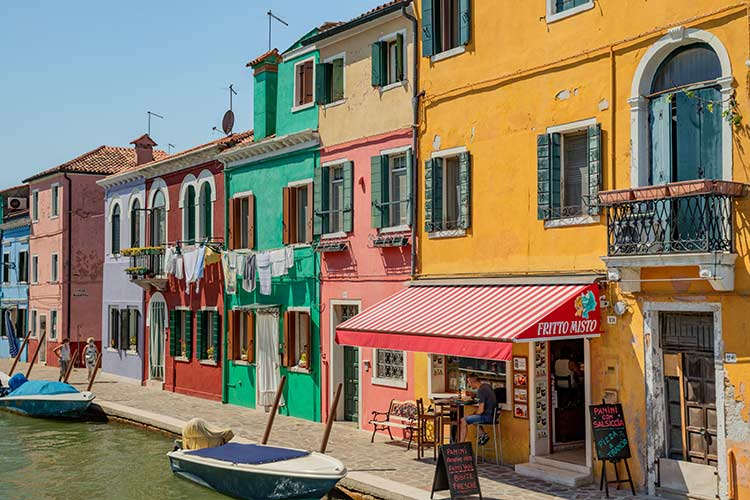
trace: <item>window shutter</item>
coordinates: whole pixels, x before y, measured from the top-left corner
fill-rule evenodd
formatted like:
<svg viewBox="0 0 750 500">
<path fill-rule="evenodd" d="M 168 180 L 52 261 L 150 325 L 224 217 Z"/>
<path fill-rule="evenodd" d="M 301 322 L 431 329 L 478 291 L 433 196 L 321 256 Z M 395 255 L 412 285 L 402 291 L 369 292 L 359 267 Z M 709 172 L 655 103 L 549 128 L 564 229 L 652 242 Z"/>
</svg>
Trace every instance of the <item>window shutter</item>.
<svg viewBox="0 0 750 500">
<path fill-rule="evenodd" d="M 425 232 L 433 232 L 433 211 L 434 207 L 433 198 L 434 200 L 433 191 L 434 164 L 434 160 L 430 159 L 425 162 L 425 212 L 424 216 L 425 224 Z"/>
<path fill-rule="evenodd" d="M 382 42 L 374 42 L 371 47 L 372 51 L 371 61 L 372 67 L 371 82 L 373 87 L 378 87 L 382 85 L 383 79 L 383 69 L 384 65 L 383 56 Z"/>
<path fill-rule="evenodd" d="M 185 311 L 184 317 L 185 319 L 184 331 L 185 335 L 186 355 L 185 355 L 187 359 L 191 359 L 192 357 L 193 338 L 192 317 L 192 311 Z"/>
<path fill-rule="evenodd" d="M 560 183 L 561 157 L 560 152 L 561 138 L 560 134 L 543 134 L 538 136 L 537 141 L 537 217 L 540 221 L 553 218 L 552 209 L 560 206 Z"/>
<path fill-rule="evenodd" d="M 343 167 L 343 194 L 345 206 L 343 213 L 343 228 L 344 232 L 349 232 L 353 231 L 353 207 L 354 203 L 353 196 L 354 189 L 353 188 L 353 162 L 349 161 Z"/>
<path fill-rule="evenodd" d="M 197 311 L 197 323 L 196 328 L 197 332 L 196 339 L 196 359 L 203 359 L 204 345 L 204 341 L 203 337 L 204 333 L 204 321 L 205 311 Z"/>
<path fill-rule="evenodd" d="M 313 238 L 314 230 L 314 187 L 312 182 L 307 185 L 307 215 L 306 213 L 307 221 L 306 242 L 311 242 Z"/>
<path fill-rule="evenodd" d="M 328 63 L 319 63 L 316 65 L 315 80 L 315 95 L 317 104 L 324 105 L 331 102 L 331 84 L 332 64 Z"/>
<path fill-rule="evenodd" d="M 406 184 L 407 188 L 406 199 L 408 199 L 408 203 L 406 204 L 407 214 L 407 222 L 409 225 L 413 224 L 413 217 L 415 197 L 413 182 L 413 154 L 410 148 L 406 153 L 406 177 L 407 175 Z"/>
<path fill-rule="evenodd" d="M 462 229 L 468 229 L 471 224 L 471 157 L 469 152 L 460 153 L 459 160 L 459 226 Z"/>
<path fill-rule="evenodd" d="M 228 249 L 236 249 L 235 236 L 237 224 L 236 215 L 236 199 L 230 199 L 228 203 L 229 216 L 228 219 L 229 222 L 228 227 Z"/>
<path fill-rule="evenodd" d="M 562 169 L 562 156 L 561 152 L 562 136 L 558 133 L 553 133 L 551 136 L 551 155 L 550 159 L 551 171 L 550 202 L 552 208 L 561 207 L 561 183 L 562 179 L 561 175 Z"/>
<path fill-rule="evenodd" d="M 313 78 L 314 64 L 312 61 L 308 61 L 303 64 L 303 79 L 304 95 L 303 104 L 304 104 L 314 101 L 314 83 Z"/>
<path fill-rule="evenodd" d="M 283 226 L 282 243 L 287 246 L 291 241 L 291 221 L 293 217 L 291 203 L 291 189 L 288 187 L 283 187 L 283 214 L 282 218 Z"/>
<path fill-rule="evenodd" d="M 120 327 L 119 314 L 119 310 L 114 308 L 110 309 L 110 345 L 115 349 L 119 349 L 119 335 L 118 331 Z M 3 322 L 3 328 L 4 326 L 4 320 Z"/>
<path fill-rule="evenodd" d="M 405 64 L 404 57 L 404 38 L 403 34 L 399 33 L 396 37 L 396 61 L 397 81 L 404 81 L 406 78 Z"/>
<path fill-rule="evenodd" d="M 370 189 L 371 193 L 371 227 L 378 229 L 383 227 L 383 209 L 382 205 L 383 201 L 382 194 L 383 175 L 382 164 L 382 156 L 373 156 L 371 159 L 371 185 Z"/>
<path fill-rule="evenodd" d="M 433 0 L 422 0 L 422 55 L 425 57 L 429 57 L 437 52 L 436 41 L 433 16 L 434 10 Z"/>
<path fill-rule="evenodd" d="M 219 315 L 218 311 L 213 314 L 212 329 L 212 333 L 211 337 L 212 343 L 214 350 L 213 361 L 218 363 L 220 359 L 221 337 L 221 327 L 222 323 L 220 313 Z"/>
<path fill-rule="evenodd" d="M 323 172 L 324 168 L 316 168 L 314 172 L 313 193 L 313 237 L 319 237 L 323 232 L 323 218 L 324 214 L 320 213 L 323 211 L 323 192 L 325 187 L 323 185 Z"/>
<path fill-rule="evenodd" d="M 186 211 L 186 229 L 184 232 L 186 239 L 191 242 L 195 241 L 196 234 L 195 229 L 196 223 L 195 202 L 196 196 L 194 186 L 189 186 L 187 189 L 186 199 L 184 207 Z"/>
<path fill-rule="evenodd" d="M 294 365 L 294 326 L 293 321 L 294 313 L 289 311 L 285 311 L 283 321 L 283 338 L 284 342 L 282 362 L 284 366 L 289 367 Z"/>
<path fill-rule="evenodd" d="M 248 198 L 248 248 L 251 249 L 255 248 L 255 196 L 251 194 Z"/>
<path fill-rule="evenodd" d="M 129 341 L 130 319 L 130 310 L 126 309 L 120 310 L 120 330 L 119 349 L 124 350 L 129 350 Z"/>
<path fill-rule="evenodd" d="M 471 34 L 471 0 L 459 0 L 459 45 L 466 45 L 469 43 Z"/>
<path fill-rule="evenodd" d="M 668 95 L 663 95 L 650 101 L 649 105 L 650 109 L 651 163 L 651 176 L 650 183 L 653 185 L 665 184 L 671 181 L 672 151 L 672 104 Z"/>
<path fill-rule="evenodd" d="M 249 362 L 255 362 L 255 317 L 252 312 L 244 313 L 245 319 L 245 325 L 247 329 L 247 337 L 248 341 L 247 350 L 247 358 Z"/>
<path fill-rule="evenodd" d="M 177 330 L 177 317 L 178 311 L 173 310 L 169 312 L 169 354 L 173 357 L 177 356 L 177 339 L 178 335 Z"/>
<path fill-rule="evenodd" d="M 722 103 L 721 93 L 715 88 L 707 88 L 696 91 L 696 95 L 700 103 L 700 127 L 701 131 L 700 154 L 700 163 L 704 178 L 711 179 L 723 179 L 722 156 Z M 707 104 L 713 102 L 711 110 Z"/>
<path fill-rule="evenodd" d="M 602 181 L 601 142 L 601 125 L 597 124 L 588 128 L 588 200 L 588 213 L 596 216 L 599 212 L 598 193 L 601 187 Z"/>
<path fill-rule="evenodd" d="M 227 312 L 226 319 L 227 343 L 227 353 L 228 359 L 234 360 L 239 358 L 236 354 L 235 350 L 238 346 L 238 342 L 234 335 L 237 333 L 236 316 L 238 314 L 231 310 Z"/>
<path fill-rule="evenodd" d="M 721 157 L 721 147 L 722 138 L 721 129 L 721 96 L 718 90 L 711 88 L 695 90 L 694 95 L 690 96 L 683 92 L 675 94 L 677 123 L 676 128 L 676 147 L 678 152 L 676 170 L 677 177 L 672 181 L 682 181 L 698 179 L 722 179 Z M 709 102 L 714 102 L 712 111 L 707 110 Z"/>
<path fill-rule="evenodd" d="M 344 98 L 344 60 L 340 58 L 332 61 L 331 82 L 331 97 L 330 95 L 331 102 L 335 102 Z"/>
</svg>

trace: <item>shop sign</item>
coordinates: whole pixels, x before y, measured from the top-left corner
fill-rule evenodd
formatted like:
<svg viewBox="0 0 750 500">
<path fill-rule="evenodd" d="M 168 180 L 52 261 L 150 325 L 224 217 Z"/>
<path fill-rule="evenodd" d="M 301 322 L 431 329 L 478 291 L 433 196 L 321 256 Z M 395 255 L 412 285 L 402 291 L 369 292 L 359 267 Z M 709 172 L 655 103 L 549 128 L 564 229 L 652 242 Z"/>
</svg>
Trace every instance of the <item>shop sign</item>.
<svg viewBox="0 0 750 500">
<path fill-rule="evenodd" d="M 601 319 L 598 295 L 598 287 L 591 286 L 569 302 L 562 305 L 547 317 L 542 319 L 532 328 L 518 339 L 535 339 L 544 340 L 565 337 L 573 337 L 599 335 L 601 327 Z"/>
<path fill-rule="evenodd" d="M 438 459 L 432 487 L 431 500 L 437 491 L 450 490 L 450 498 L 462 498 L 478 494 L 480 500 L 482 497 L 472 445 L 469 441 L 440 446 Z"/>
</svg>

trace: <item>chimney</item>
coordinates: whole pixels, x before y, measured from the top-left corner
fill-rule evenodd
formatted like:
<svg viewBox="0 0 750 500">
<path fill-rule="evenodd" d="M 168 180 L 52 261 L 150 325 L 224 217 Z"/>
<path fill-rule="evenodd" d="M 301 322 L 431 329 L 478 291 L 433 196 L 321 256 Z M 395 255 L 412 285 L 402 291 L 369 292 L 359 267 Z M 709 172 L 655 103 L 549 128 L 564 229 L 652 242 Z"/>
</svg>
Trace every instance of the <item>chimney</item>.
<svg viewBox="0 0 750 500">
<path fill-rule="evenodd" d="M 275 134 L 276 130 L 276 120 L 278 77 L 278 65 L 282 61 L 277 49 L 273 49 L 248 63 L 247 67 L 253 68 L 254 88 L 254 111 L 253 122 L 254 136 L 256 141 Z"/>
<path fill-rule="evenodd" d="M 153 148 L 157 144 L 147 133 L 129 143 L 135 145 L 136 159 L 136 165 L 140 165 L 154 161 Z"/>
</svg>

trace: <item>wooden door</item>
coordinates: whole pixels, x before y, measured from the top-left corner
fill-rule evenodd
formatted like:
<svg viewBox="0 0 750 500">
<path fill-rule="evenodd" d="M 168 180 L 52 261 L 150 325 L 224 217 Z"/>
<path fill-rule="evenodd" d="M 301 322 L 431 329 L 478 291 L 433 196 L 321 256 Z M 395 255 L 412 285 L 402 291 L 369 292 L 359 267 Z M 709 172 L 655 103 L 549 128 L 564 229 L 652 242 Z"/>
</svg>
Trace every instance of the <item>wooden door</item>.
<svg viewBox="0 0 750 500">
<path fill-rule="evenodd" d="M 713 359 L 707 355 L 686 353 L 683 357 L 685 420 L 685 427 L 687 451 L 687 460 L 693 463 L 714 466 L 718 465 L 717 446 L 717 418 L 715 388 L 715 372 Z"/>
<path fill-rule="evenodd" d="M 358 422 L 359 412 L 358 413 L 359 395 L 359 352 L 357 347 L 344 346 L 343 350 L 344 358 L 344 421 Z"/>
</svg>

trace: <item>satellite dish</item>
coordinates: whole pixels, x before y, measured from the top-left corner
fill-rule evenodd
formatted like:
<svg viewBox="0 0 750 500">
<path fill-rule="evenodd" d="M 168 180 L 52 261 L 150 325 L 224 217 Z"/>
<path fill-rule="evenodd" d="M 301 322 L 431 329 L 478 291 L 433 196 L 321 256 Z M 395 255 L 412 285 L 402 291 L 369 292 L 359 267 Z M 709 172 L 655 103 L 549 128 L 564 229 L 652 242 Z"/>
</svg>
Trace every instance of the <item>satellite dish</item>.
<svg viewBox="0 0 750 500">
<path fill-rule="evenodd" d="M 232 110 L 228 110 L 224 115 L 222 121 L 222 126 L 223 132 L 227 135 L 231 134 L 234 124 L 234 114 Z"/>
</svg>

